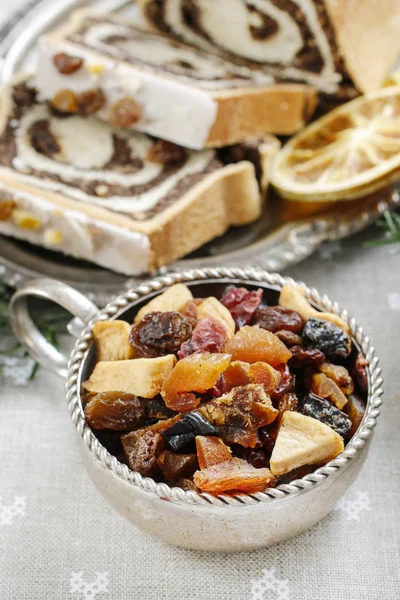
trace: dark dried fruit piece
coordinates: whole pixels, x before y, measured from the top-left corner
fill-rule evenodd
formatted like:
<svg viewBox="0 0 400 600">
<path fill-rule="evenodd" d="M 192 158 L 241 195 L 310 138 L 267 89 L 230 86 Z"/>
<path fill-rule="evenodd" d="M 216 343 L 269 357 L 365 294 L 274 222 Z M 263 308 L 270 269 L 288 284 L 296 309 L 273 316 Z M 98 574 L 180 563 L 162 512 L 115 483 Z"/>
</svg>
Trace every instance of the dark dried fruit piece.
<svg viewBox="0 0 400 600">
<path fill-rule="evenodd" d="M 346 440 L 350 431 L 352 423 L 348 416 L 333 405 L 329 400 L 319 397 L 313 393 L 310 393 L 302 399 L 300 412 L 305 415 L 316 419 L 329 426 Z"/>
<path fill-rule="evenodd" d="M 163 450 L 157 457 L 157 464 L 163 475 L 166 481 L 172 482 L 182 478 L 191 476 L 198 467 L 197 457 L 196 454 L 176 454 L 168 450 Z"/>
<path fill-rule="evenodd" d="M 264 329 L 275 333 L 281 330 L 290 331 L 294 333 L 301 333 L 303 326 L 303 321 L 300 315 L 295 311 L 279 306 L 262 306 L 257 309 L 254 315 L 252 323 L 259 326 Z"/>
<path fill-rule="evenodd" d="M 78 98 L 79 110 L 85 115 L 90 115 L 94 114 L 104 107 L 106 100 L 104 93 L 101 89 L 92 89 L 94 90 L 89 90 L 80 94 Z"/>
<path fill-rule="evenodd" d="M 69 55 L 65 53 L 57 53 L 53 58 L 53 62 L 55 66 L 60 73 L 64 75 L 70 75 L 74 73 L 82 67 L 84 60 L 81 58 Z"/>
<path fill-rule="evenodd" d="M 274 423 L 267 427 L 261 428 L 258 433 L 259 440 L 267 452 L 268 453 L 272 453 L 273 448 L 275 444 L 278 433 L 278 426 Z"/>
<path fill-rule="evenodd" d="M 366 402 L 362 398 L 355 394 L 352 394 L 348 399 L 348 403 L 346 406 L 345 410 L 349 417 L 351 421 L 352 425 L 349 434 L 350 439 L 356 432 L 364 416 L 366 408 Z"/>
<path fill-rule="evenodd" d="M 308 365 L 319 367 L 325 360 L 325 354 L 316 348 L 311 348 L 300 346 L 292 346 L 290 350 L 293 356 L 289 361 L 289 366 L 295 369 L 302 368 Z"/>
<path fill-rule="evenodd" d="M 249 291 L 244 288 L 238 288 L 234 286 L 229 286 L 225 291 L 220 301 L 230 312 L 236 324 L 237 330 L 250 323 L 254 314 L 261 302 L 263 293 L 262 289 L 258 289 L 257 291 Z"/>
<path fill-rule="evenodd" d="M 288 484 L 297 479 L 300 479 L 313 472 L 316 467 L 306 465 L 293 470 L 286 474 L 278 477 L 276 484 L 277 486 L 285 484 Z"/>
<path fill-rule="evenodd" d="M 13 100 L 18 106 L 23 107 L 29 107 L 35 102 L 37 93 L 36 90 L 27 86 L 25 82 L 14 86 L 12 92 L 12 96 Z"/>
<path fill-rule="evenodd" d="M 145 416 L 145 405 L 146 401 L 132 394 L 113 392 L 104 392 L 96 395 L 87 403 L 84 410 L 87 421 L 92 428 L 99 429 L 108 429 L 120 431 L 125 431 L 134 428 L 144 420 Z"/>
<path fill-rule="evenodd" d="M 194 449 L 195 440 L 197 436 L 220 436 L 219 430 L 213 425 L 201 414 L 197 410 L 187 414 L 162 433 L 163 438 L 166 444 L 176 452 L 182 452 L 189 451 Z"/>
<path fill-rule="evenodd" d="M 267 487 L 275 484 L 276 479 L 267 468 L 257 469 L 245 461 L 239 458 L 234 458 L 229 461 L 223 462 L 196 472 L 193 478 L 197 487 L 204 491 L 218 494 L 225 492 L 242 492 L 250 494 L 265 490 Z"/>
<path fill-rule="evenodd" d="M 173 354 L 177 353 L 182 343 L 191 337 L 192 327 L 188 319 L 178 312 L 170 311 L 168 312 L 149 312 L 144 317 L 137 325 L 133 326 L 130 335 L 129 340 L 131 344 L 137 351 L 137 356 L 152 358 L 169 354 Z"/>
<path fill-rule="evenodd" d="M 79 107 L 78 98 L 75 93 L 70 90 L 65 89 L 57 92 L 51 102 L 51 106 L 55 109 L 61 113 L 78 113 Z"/>
<path fill-rule="evenodd" d="M 348 335 L 341 329 L 332 323 L 322 319 L 314 318 L 310 318 L 304 327 L 303 334 L 303 342 L 305 346 L 316 348 L 332 359 L 340 359 L 347 358 L 351 351 L 351 341 Z"/>
<path fill-rule="evenodd" d="M 145 405 L 146 419 L 155 419 L 159 420 L 170 419 L 177 414 L 167 408 L 161 396 L 148 400 L 146 400 Z"/>
<path fill-rule="evenodd" d="M 277 418 L 277 424 L 279 424 L 283 416 L 284 412 L 289 411 L 297 411 L 299 402 L 296 394 L 292 393 L 287 393 L 279 400 L 278 405 L 279 416 Z"/>
<path fill-rule="evenodd" d="M 139 104 L 132 98 L 128 97 L 124 97 L 114 103 L 110 108 L 108 118 L 111 124 L 116 127 L 127 128 L 136 123 L 141 119 L 142 114 L 142 110 Z"/>
<path fill-rule="evenodd" d="M 178 166 L 186 160 L 187 156 L 187 152 L 184 148 L 166 140 L 158 140 L 149 150 L 147 156 L 148 161 L 161 164 L 168 167 Z"/>
<path fill-rule="evenodd" d="M 51 131 L 49 121 L 42 119 L 41 120 L 34 122 L 30 127 L 28 131 L 30 137 L 30 141 L 34 149 L 39 153 L 49 157 L 60 152 L 60 147 L 55 137 Z"/>
<path fill-rule="evenodd" d="M 339 386 L 341 390 L 345 395 L 349 395 L 353 393 L 354 389 L 354 383 L 348 371 L 345 367 L 326 362 L 319 366 L 319 370 L 332 380 Z"/>
<path fill-rule="evenodd" d="M 245 448 L 241 446 L 236 446 L 234 450 L 235 456 L 244 460 L 251 465 L 257 469 L 264 468 L 268 466 L 268 452 L 263 448 Z"/>
<path fill-rule="evenodd" d="M 163 437 L 158 433 L 147 429 L 142 435 L 137 432 L 137 435 L 136 441 L 132 449 L 126 455 L 128 465 L 133 471 L 137 471 L 144 476 L 151 476 L 154 472 L 157 457 L 163 448 L 164 444 Z M 124 446 L 123 438 L 121 440 Z"/>
<path fill-rule="evenodd" d="M 281 378 L 279 383 L 277 387 L 271 394 L 271 400 L 275 401 L 279 400 L 285 394 L 294 390 L 295 386 L 295 377 L 290 371 L 288 365 L 279 365 L 275 368 L 281 373 Z"/>
<path fill-rule="evenodd" d="M 198 352 L 221 353 L 228 338 L 225 327 L 218 321 L 212 318 L 205 318 L 198 322 L 191 334 L 191 339 L 183 343 L 179 352 L 178 353 L 179 358 L 184 358 Z"/>
<path fill-rule="evenodd" d="M 359 352 L 356 359 L 355 364 L 353 371 L 353 376 L 361 390 L 366 393 L 368 390 L 368 377 L 367 366 L 369 365 L 369 361 L 363 356 L 361 352 Z"/>
<path fill-rule="evenodd" d="M 219 438 L 214 436 L 196 436 L 196 450 L 198 458 L 199 468 L 204 469 L 219 463 L 231 460 L 232 456 L 230 448 Z"/>
<path fill-rule="evenodd" d="M 289 349 L 293 346 L 301 346 L 302 344 L 302 337 L 299 335 L 290 331 L 284 330 L 280 330 L 275 333 L 275 334 Z"/>
<path fill-rule="evenodd" d="M 245 386 L 234 388 L 230 393 L 202 405 L 196 412 L 200 412 L 209 422 L 218 427 L 225 442 L 229 444 L 238 444 L 248 447 L 254 447 L 258 441 L 257 434 L 258 429 L 274 421 L 279 412 L 272 405 L 270 398 L 266 393 L 262 385 L 258 384 L 251 384 Z"/>
</svg>

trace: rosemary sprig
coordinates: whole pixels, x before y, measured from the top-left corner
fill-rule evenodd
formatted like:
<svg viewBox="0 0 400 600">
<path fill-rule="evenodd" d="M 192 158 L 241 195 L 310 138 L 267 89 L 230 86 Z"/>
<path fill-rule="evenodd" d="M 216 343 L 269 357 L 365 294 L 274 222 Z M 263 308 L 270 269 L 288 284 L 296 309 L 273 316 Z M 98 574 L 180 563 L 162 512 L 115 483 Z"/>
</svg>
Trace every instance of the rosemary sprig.
<svg viewBox="0 0 400 600">
<path fill-rule="evenodd" d="M 381 239 L 368 241 L 365 245 L 368 247 L 376 247 L 391 244 L 400 243 L 400 214 L 394 211 L 386 211 L 383 215 L 382 219 L 378 220 L 376 224 L 385 231 L 384 237 Z"/>
</svg>

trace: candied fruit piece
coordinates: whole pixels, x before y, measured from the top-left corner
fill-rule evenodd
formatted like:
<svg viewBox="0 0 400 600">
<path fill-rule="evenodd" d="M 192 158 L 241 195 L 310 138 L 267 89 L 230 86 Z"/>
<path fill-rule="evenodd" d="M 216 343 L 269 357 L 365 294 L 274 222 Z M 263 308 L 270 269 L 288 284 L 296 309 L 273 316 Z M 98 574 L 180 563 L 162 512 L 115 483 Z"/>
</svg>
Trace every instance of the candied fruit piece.
<svg viewBox="0 0 400 600">
<path fill-rule="evenodd" d="M 361 397 L 356 394 L 351 394 L 348 399 L 348 403 L 345 410 L 349 417 L 351 421 L 351 426 L 350 430 L 348 434 L 349 439 L 355 434 L 364 416 L 366 408 L 366 402 Z"/>
<path fill-rule="evenodd" d="M 99 89 L 88 90 L 82 93 L 78 96 L 78 102 L 80 111 L 85 115 L 90 115 L 94 114 L 104 107 L 106 102 L 106 98 L 102 90 L 98 88 Z"/>
<path fill-rule="evenodd" d="M 335 458 L 344 448 L 343 438 L 330 427 L 315 419 L 296 412 L 286 411 L 283 416 L 274 448 L 270 460 L 270 467 L 273 474 L 277 476 L 283 475 L 297 468 L 307 465 L 321 465 Z"/>
<path fill-rule="evenodd" d="M 313 393 L 309 393 L 302 399 L 300 413 L 318 420 L 330 427 L 345 439 L 347 438 L 351 427 L 351 422 L 347 415 L 334 406 L 329 400 L 319 397 Z"/>
<path fill-rule="evenodd" d="M 315 348 L 306 348 L 302 346 L 294 346 L 289 349 L 292 353 L 292 356 L 289 362 L 289 367 L 296 369 L 304 367 L 310 365 L 318 367 L 320 365 L 325 361 L 325 357 L 324 353 L 319 350 Z"/>
<path fill-rule="evenodd" d="M 250 494 L 265 490 L 269 486 L 274 485 L 276 480 L 270 471 L 266 468 L 257 469 L 245 461 L 239 458 L 233 458 L 229 461 L 220 463 L 196 472 L 193 478 L 197 487 L 203 491 L 217 494 L 227 492 L 242 492 Z"/>
<path fill-rule="evenodd" d="M 245 448 L 241 446 L 236 446 L 234 452 L 235 457 L 241 458 L 254 467 L 258 469 L 268 467 L 268 453 L 263 447 L 257 448 Z"/>
<path fill-rule="evenodd" d="M 167 429 L 162 432 L 163 438 L 165 442 L 173 451 L 178 452 L 188 451 L 195 447 L 195 440 L 196 436 L 220 436 L 219 430 L 206 419 L 202 414 L 197 411 L 193 411 L 184 415 L 180 420 L 173 423 Z"/>
<path fill-rule="evenodd" d="M 172 142 L 160 139 L 159 138 L 149 150 L 147 156 L 147 160 L 154 163 L 158 163 L 167 167 L 173 167 L 181 164 L 187 159 L 187 153 L 186 149 Z"/>
<path fill-rule="evenodd" d="M 278 425 L 281 421 L 283 416 L 286 411 L 297 411 L 299 402 L 296 394 L 292 393 L 287 393 L 279 400 L 278 405 L 279 416 L 276 419 Z"/>
<path fill-rule="evenodd" d="M 255 312 L 252 323 L 255 325 L 259 325 L 261 328 L 275 333 L 280 330 L 290 331 L 297 334 L 302 332 L 303 326 L 303 321 L 300 315 L 295 311 L 279 306 L 261 306 Z"/>
<path fill-rule="evenodd" d="M 66 53 L 62 52 L 57 54 L 53 57 L 53 62 L 58 71 L 63 75 L 70 75 L 74 73 L 81 68 L 84 62 L 82 58 L 70 55 Z"/>
<path fill-rule="evenodd" d="M 302 340 L 301 336 L 291 331 L 284 330 L 280 330 L 275 333 L 275 334 L 289 349 L 293 346 L 301 346 L 302 344 Z"/>
<path fill-rule="evenodd" d="M 341 329 L 335 325 L 325 320 L 318 318 L 310 318 L 305 325 L 303 331 L 303 345 L 318 349 L 331 359 L 347 358 L 351 351 L 351 341 L 348 335 Z"/>
<path fill-rule="evenodd" d="M 181 478 L 191 476 L 198 467 L 197 457 L 196 454 L 176 454 L 168 450 L 163 450 L 157 457 L 157 464 L 163 475 L 166 481 L 175 481 Z"/>
<path fill-rule="evenodd" d="M 122 431 L 132 429 L 143 421 L 145 417 L 145 401 L 132 394 L 116 392 L 104 392 L 96 395 L 87 403 L 84 410 L 86 419 L 91 427 L 98 429 L 109 429 Z"/>
<path fill-rule="evenodd" d="M 137 355 L 150 358 L 170 354 L 176 354 L 181 346 L 182 343 L 189 339 L 192 333 L 192 326 L 187 318 L 178 312 L 173 311 L 159 312 L 148 312 L 138 324 L 133 326 L 130 335 L 129 340 L 132 346 L 136 349 Z"/>
<path fill-rule="evenodd" d="M 192 294 L 188 287 L 183 284 L 175 284 L 167 289 L 165 292 L 153 298 L 144 306 L 140 309 L 135 317 L 134 322 L 137 323 L 141 321 L 147 313 L 160 311 L 164 312 L 169 311 L 173 311 L 180 312 L 189 300 L 193 299 Z"/>
<path fill-rule="evenodd" d="M 228 337 L 225 326 L 218 321 L 212 318 L 205 318 L 199 321 L 193 331 L 190 339 L 182 344 L 180 351 L 178 353 L 179 358 L 184 358 L 198 352 L 220 353 L 223 349 Z"/>
<path fill-rule="evenodd" d="M 51 102 L 51 106 L 58 111 L 62 113 L 74 113 L 78 112 L 79 107 L 77 95 L 73 91 L 66 89 L 64 89 L 57 92 Z"/>
<path fill-rule="evenodd" d="M 142 118 L 142 110 L 140 106 L 133 98 L 128 97 L 124 97 L 116 101 L 110 108 L 108 116 L 109 121 L 114 127 L 127 128 L 136 123 Z"/>
<path fill-rule="evenodd" d="M 250 291 L 244 288 L 238 288 L 234 286 L 229 286 L 225 291 L 220 301 L 230 312 L 236 324 L 237 330 L 250 323 L 254 313 L 257 309 L 261 302 L 263 293 L 262 289 L 258 289 L 257 291 Z"/>
<path fill-rule="evenodd" d="M 204 469 L 219 463 L 231 460 L 232 456 L 230 448 L 218 437 L 210 436 L 196 436 L 196 450 L 200 469 Z"/>
<path fill-rule="evenodd" d="M 206 352 L 191 355 L 177 362 L 174 368 L 164 382 L 163 387 L 161 392 L 167 407 L 173 410 L 179 405 L 179 394 L 190 392 L 204 392 L 214 386 L 222 372 L 226 370 L 229 365 L 231 357 L 227 354 L 211 354 Z"/>
<path fill-rule="evenodd" d="M 157 464 L 157 457 L 163 448 L 164 444 L 162 436 L 154 431 L 148 430 L 143 433 L 134 432 L 138 434 L 133 444 L 133 438 L 131 438 L 130 443 L 131 447 L 129 452 L 127 454 L 122 437 L 121 439 L 126 455 L 128 465 L 133 471 L 137 471 L 144 476 L 150 476 L 152 475 Z"/>
<path fill-rule="evenodd" d="M 336 383 L 340 388 L 345 395 L 349 395 L 353 393 L 354 389 L 354 383 L 348 371 L 345 367 L 326 362 L 319 366 L 319 370 Z"/>
<path fill-rule="evenodd" d="M 279 413 L 273 406 L 269 397 L 261 384 L 250 384 L 245 386 L 237 387 L 224 396 L 201 405 L 198 410 L 207 420 L 218 428 L 224 441 L 229 444 L 239 444 L 246 446 L 254 447 L 258 441 L 257 434 L 258 429 L 273 422 Z"/>
<path fill-rule="evenodd" d="M 347 399 L 346 397 L 338 386 L 333 380 L 328 378 L 325 374 L 321 373 L 317 373 L 312 376 L 311 385 L 311 391 L 318 396 L 324 398 L 328 398 L 340 411 L 347 403 Z"/>
<path fill-rule="evenodd" d="M 250 363 L 254 363 L 259 361 L 267 363 L 272 366 L 276 366 L 288 362 L 292 355 L 286 346 L 272 333 L 257 326 L 244 326 L 236 333 L 234 337 L 228 340 L 225 346 L 224 350 L 232 355 L 232 361 L 238 360 Z"/>
<path fill-rule="evenodd" d="M 127 322 L 119 320 L 113 320 L 111 321 L 97 321 L 93 326 L 92 331 L 94 340 L 96 344 L 97 355 L 96 358 L 98 362 L 103 361 L 126 360 L 131 359 L 135 357 L 135 351 L 129 343 L 129 336 L 131 328 Z"/>
<path fill-rule="evenodd" d="M 251 364 L 240 361 L 233 361 L 225 372 L 224 375 L 225 382 L 228 389 L 227 391 L 236 387 L 246 385 L 252 383 L 259 383 L 263 385 L 266 392 L 269 393 L 276 389 L 281 379 L 281 374 L 267 363 L 259 361 Z"/>
<path fill-rule="evenodd" d="M 363 356 L 360 351 L 357 355 L 353 371 L 353 375 L 355 380 L 362 391 L 366 393 L 368 390 L 368 377 L 367 366 L 369 365 L 369 361 Z"/>
</svg>

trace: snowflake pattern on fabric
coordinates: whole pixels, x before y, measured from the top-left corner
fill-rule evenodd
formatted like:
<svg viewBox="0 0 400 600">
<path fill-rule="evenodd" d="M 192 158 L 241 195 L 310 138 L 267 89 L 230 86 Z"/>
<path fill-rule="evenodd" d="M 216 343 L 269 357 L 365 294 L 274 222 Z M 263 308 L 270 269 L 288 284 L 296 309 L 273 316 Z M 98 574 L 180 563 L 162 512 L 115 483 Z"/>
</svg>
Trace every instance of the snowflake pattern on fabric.
<svg viewBox="0 0 400 600">
<path fill-rule="evenodd" d="M 19 516 L 25 516 L 26 502 L 26 497 L 18 497 L 16 496 L 13 503 L 11 505 L 7 505 L 3 504 L 0 497 L 0 526 L 10 525 L 13 523 L 14 517 Z"/>
<path fill-rule="evenodd" d="M 400 311 L 400 293 L 396 292 L 388 292 L 387 297 L 388 305 L 390 310 L 396 311 Z"/>
<path fill-rule="evenodd" d="M 360 515 L 365 511 L 370 511 L 371 509 L 369 496 L 367 492 L 360 492 L 358 491 L 353 494 L 351 498 L 345 497 L 340 499 L 333 510 L 338 511 L 343 511 L 346 516 L 346 520 L 351 521 L 360 521 Z"/>
<path fill-rule="evenodd" d="M 289 580 L 285 580 L 279 579 L 276 575 L 276 569 L 263 569 L 263 575 L 260 579 L 251 581 L 252 586 L 251 589 L 251 600 L 290 600 L 289 591 Z"/>
<path fill-rule="evenodd" d="M 10 379 L 15 386 L 26 386 L 29 382 L 35 366 L 35 361 L 29 357 L 9 356 L 5 356 L 0 358 L 0 364 L 3 377 Z"/>
<path fill-rule="evenodd" d="M 107 572 L 95 572 L 95 579 L 91 582 L 85 581 L 83 577 L 84 573 L 82 571 L 71 573 L 70 582 L 70 594 L 80 594 L 84 600 L 90 600 L 94 598 L 99 594 L 108 592 L 109 581 Z"/>
</svg>

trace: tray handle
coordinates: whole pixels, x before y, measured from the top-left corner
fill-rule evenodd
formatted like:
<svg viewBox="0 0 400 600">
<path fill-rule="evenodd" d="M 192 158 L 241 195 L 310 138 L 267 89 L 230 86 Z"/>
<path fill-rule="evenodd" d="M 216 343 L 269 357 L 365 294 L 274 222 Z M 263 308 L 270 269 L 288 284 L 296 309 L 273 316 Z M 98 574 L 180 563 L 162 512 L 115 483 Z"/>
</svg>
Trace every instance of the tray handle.
<svg viewBox="0 0 400 600">
<path fill-rule="evenodd" d="M 28 306 L 28 297 L 33 296 L 52 301 L 58 304 L 70 312 L 79 319 L 82 325 L 86 325 L 99 311 L 98 307 L 82 294 L 70 286 L 57 280 L 42 278 L 29 281 L 21 286 L 13 295 L 10 302 L 10 316 L 12 328 L 18 340 L 25 345 L 33 359 L 46 368 L 63 378 L 67 376 L 68 357 L 58 350 L 45 339 L 31 318 Z M 76 331 L 76 319 L 74 319 L 74 331 Z"/>
</svg>

